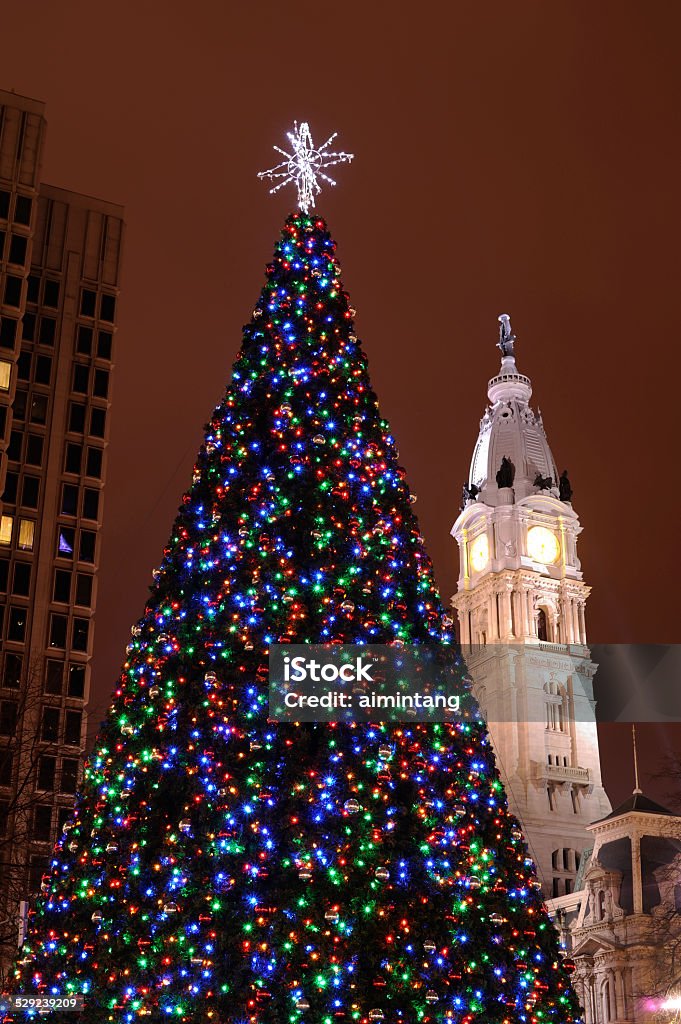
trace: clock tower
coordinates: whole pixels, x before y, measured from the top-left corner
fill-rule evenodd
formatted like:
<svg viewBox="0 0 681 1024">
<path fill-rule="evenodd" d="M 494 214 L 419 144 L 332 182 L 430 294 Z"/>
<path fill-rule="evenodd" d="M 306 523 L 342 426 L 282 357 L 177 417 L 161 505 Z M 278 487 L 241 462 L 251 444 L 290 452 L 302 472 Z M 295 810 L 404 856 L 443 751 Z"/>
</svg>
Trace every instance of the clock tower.
<svg viewBox="0 0 681 1024">
<path fill-rule="evenodd" d="M 460 639 L 476 695 L 486 718 L 511 809 L 521 821 L 547 899 L 571 892 L 583 849 L 592 844 L 586 826 L 610 813 L 611 807 L 602 785 L 592 683 L 596 668 L 587 645 L 585 606 L 590 589 L 584 582 L 576 546 L 581 527 L 572 503 L 572 490 L 566 473 L 558 475 L 540 414 L 531 408 L 532 382 L 515 367 L 515 340 L 507 314 L 500 317 L 501 371 L 487 383 L 489 403 L 482 418 L 463 498 L 463 506 L 451 532 L 459 547 L 460 577 L 452 603 L 458 615 Z"/>
</svg>

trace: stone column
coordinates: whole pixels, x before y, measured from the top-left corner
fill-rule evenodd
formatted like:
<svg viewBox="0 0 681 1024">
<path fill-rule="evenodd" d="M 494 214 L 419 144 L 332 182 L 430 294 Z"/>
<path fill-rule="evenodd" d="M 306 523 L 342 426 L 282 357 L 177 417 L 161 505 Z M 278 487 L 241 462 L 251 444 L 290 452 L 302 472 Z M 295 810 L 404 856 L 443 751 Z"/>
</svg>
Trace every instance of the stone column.
<svg viewBox="0 0 681 1024">
<path fill-rule="evenodd" d="M 508 640 L 513 636 L 511 606 L 511 590 L 505 585 L 501 595 L 502 631 L 501 640 Z"/>
<path fill-rule="evenodd" d="M 588 992 L 588 984 L 585 977 L 580 973 L 574 975 L 573 985 L 580 1005 L 583 1009 L 584 1013 L 585 1024 L 592 1024 L 592 1020 L 589 1003 Z"/>
<path fill-rule="evenodd" d="M 606 974 L 602 974 L 598 976 L 597 975 L 600 989 L 600 994 L 601 1012 L 603 1024 L 609 1024 L 611 1017 L 609 1011 L 608 988 L 608 980 Z"/>
<path fill-rule="evenodd" d="M 617 967 L 615 980 L 616 984 L 616 991 L 617 1013 L 619 1019 L 625 1020 L 627 1015 L 627 1008 L 625 988 L 623 972 L 623 968 L 621 965 Z"/>
<path fill-rule="evenodd" d="M 460 639 L 462 647 L 466 647 L 467 643 L 466 628 L 468 615 L 467 610 L 461 609 L 458 615 L 460 631 Z"/>
<path fill-rule="evenodd" d="M 526 618 L 526 610 L 525 593 L 522 588 L 515 591 L 514 594 L 516 617 L 516 631 L 519 638 L 525 637 L 528 633 Z"/>
<path fill-rule="evenodd" d="M 529 636 L 536 638 L 536 626 L 534 618 L 534 611 L 532 603 L 532 597 L 530 591 L 526 590 L 524 594 L 527 616 L 527 631 Z"/>
<path fill-rule="evenodd" d="M 586 645 L 585 609 L 584 603 L 580 601 L 578 605 L 578 613 L 580 629 L 580 642 L 584 645 Z"/>
<path fill-rule="evenodd" d="M 611 1011 L 611 1019 L 618 1020 L 620 1019 L 619 1007 L 618 1002 L 615 979 L 615 972 L 611 967 L 607 973 L 607 983 L 608 987 L 609 1003 Z"/>
<path fill-rule="evenodd" d="M 636 831 L 630 837 L 632 852 L 632 874 L 633 896 L 633 913 L 639 915 L 643 913 L 642 874 L 641 867 L 640 838 L 640 834 Z"/>
<path fill-rule="evenodd" d="M 488 596 L 487 602 L 488 620 L 488 641 L 492 641 L 498 639 L 496 625 L 496 621 L 497 617 L 496 612 L 496 603 L 495 596 L 493 593 Z"/>
</svg>

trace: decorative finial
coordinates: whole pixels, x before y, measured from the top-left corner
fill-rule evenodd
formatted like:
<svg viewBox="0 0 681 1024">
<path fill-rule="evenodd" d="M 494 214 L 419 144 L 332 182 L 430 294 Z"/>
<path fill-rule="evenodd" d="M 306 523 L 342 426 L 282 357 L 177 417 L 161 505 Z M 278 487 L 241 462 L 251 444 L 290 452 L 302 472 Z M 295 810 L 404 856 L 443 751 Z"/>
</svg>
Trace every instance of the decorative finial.
<svg viewBox="0 0 681 1024">
<path fill-rule="evenodd" d="M 508 314 L 502 314 L 498 316 L 498 321 L 500 325 L 499 336 L 497 347 L 501 350 L 502 356 L 514 356 L 514 342 L 516 337 L 512 332 L 510 317 Z"/>
<path fill-rule="evenodd" d="M 273 149 L 287 158 L 271 169 L 258 173 L 258 178 L 283 179 L 269 191 L 271 195 L 288 183 L 295 183 L 298 193 L 298 206 L 302 212 L 307 213 L 315 204 L 315 196 L 322 192 L 318 177 L 333 186 L 337 182 L 324 173 L 324 169 L 339 163 L 350 162 L 353 158 L 352 154 L 340 152 L 327 152 L 327 148 L 339 133 L 333 133 L 322 146 L 315 148 L 308 123 L 304 122 L 299 125 L 295 121 L 293 131 L 286 133 L 292 148 L 291 154 L 275 145 Z"/>
<path fill-rule="evenodd" d="M 632 723 L 632 736 L 633 758 L 635 782 L 635 787 L 633 791 L 633 795 L 642 795 L 642 791 L 639 785 L 638 763 L 637 756 L 636 734 L 635 723 Z"/>
</svg>

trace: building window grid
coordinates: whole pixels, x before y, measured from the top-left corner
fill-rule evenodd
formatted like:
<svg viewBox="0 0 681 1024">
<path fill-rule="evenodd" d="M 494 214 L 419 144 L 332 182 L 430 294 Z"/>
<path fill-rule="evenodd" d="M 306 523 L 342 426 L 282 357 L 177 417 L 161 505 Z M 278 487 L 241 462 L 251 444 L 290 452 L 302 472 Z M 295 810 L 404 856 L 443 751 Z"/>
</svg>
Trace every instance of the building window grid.
<svg viewBox="0 0 681 1024">
<path fill-rule="evenodd" d="M 47 789 L 57 790 L 68 795 L 75 793 L 79 769 L 79 758 L 61 758 L 58 763 L 55 759 L 52 783 Z M 85 694 L 85 679 L 86 665 L 75 662 L 69 665 L 66 674 L 68 681 L 67 700 L 79 702 L 82 706 Z M 106 292 L 96 292 L 96 319 L 101 319 L 107 324 L 114 325 L 116 296 Z M 110 363 L 112 346 L 113 326 L 110 331 L 98 329 L 96 347 L 90 358 Z M 108 400 L 109 376 L 107 370 L 101 370 L 95 378 L 94 372 L 88 376 L 91 389 L 99 392 L 98 398 L 104 401 L 104 416 Z M 87 474 L 94 479 L 101 479 L 103 449 L 91 445 L 87 450 Z M 64 742 L 81 746 L 82 711 L 69 711 L 71 724 L 68 739 L 64 723 Z M 30 223 L 31 198 L 22 197 L 21 216 L 25 224 Z M 43 295 L 43 303 L 57 309 L 59 282 L 52 281 L 53 290 L 49 302 Z M 44 858 L 35 858 L 32 873 L 34 877 L 43 871 L 45 866 Z M 63 826 L 71 812 L 70 808 L 62 806 L 59 810 L 59 827 Z M 52 815 L 52 805 L 43 805 L 43 816 Z M 99 425 L 92 435 L 104 438 L 103 427 Z M 39 424 L 46 420 L 38 408 L 35 418 Z M 85 580 L 90 580 L 90 592 L 93 575 L 88 574 L 78 574 Z M 27 395 L 27 406 L 34 412 L 32 398 Z M 36 840 L 45 841 L 43 828 Z M 89 619 L 79 618 L 80 623 L 89 626 Z M 44 339 L 50 345 L 55 339 L 51 336 Z M 91 534 L 93 545 L 96 545 L 96 534 Z M 90 407 L 90 418 L 92 412 L 99 407 L 94 405 Z M 48 385 L 48 381 L 44 379 L 36 383 Z M 67 666 L 60 662 L 62 674 Z M 73 627 L 70 621 L 68 625 L 69 633 Z M 42 287 L 48 288 L 48 278 Z M 102 423 L 104 418 L 99 417 L 97 422 Z M 86 603 L 91 602 L 91 592 Z M 98 491 L 90 491 L 98 497 Z M 79 735 L 76 744 L 76 731 Z M 43 378 L 46 372 L 43 368 Z"/>
</svg>

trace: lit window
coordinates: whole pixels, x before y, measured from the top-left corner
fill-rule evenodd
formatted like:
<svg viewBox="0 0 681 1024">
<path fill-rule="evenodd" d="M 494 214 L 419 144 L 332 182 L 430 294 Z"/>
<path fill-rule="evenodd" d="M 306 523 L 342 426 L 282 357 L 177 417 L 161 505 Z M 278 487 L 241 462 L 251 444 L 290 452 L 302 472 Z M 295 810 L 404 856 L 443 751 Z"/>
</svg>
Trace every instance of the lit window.
<svg viewBox="0 0 681 1024">
<path fill-rule="evenodd" d="M 5 360 L 0 360 L 0 390 L 4 391 L 8 391 L 10 387 L 11 369 L 12 364 Z"/>
<path fill-rule="evenodd" d="M 0 518 L 0 545 L 7 546 L 11 545 L 13 526 L 13 516 L 3 515 Z"/>
<path fill-rule="evenodd" d="M 73 528 L 65 527 L 60 527 L 58 531 L 58 548 L 57 553 L 58 557 L 67 557 L 73 555 L 75 540 L 75 532 Z"/>
<path fill-rule="evenodd" d="M 35 522 L 31 520 L 20 519 L 19 530 L 18 547 L 23 550 L 33 550 L 35 526 Z"/>
</svg>

